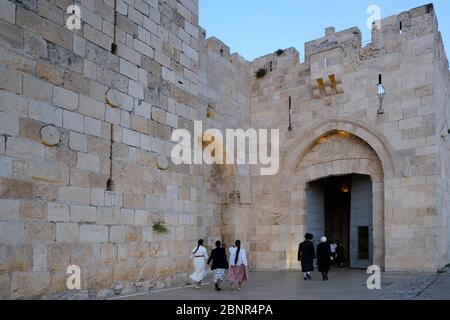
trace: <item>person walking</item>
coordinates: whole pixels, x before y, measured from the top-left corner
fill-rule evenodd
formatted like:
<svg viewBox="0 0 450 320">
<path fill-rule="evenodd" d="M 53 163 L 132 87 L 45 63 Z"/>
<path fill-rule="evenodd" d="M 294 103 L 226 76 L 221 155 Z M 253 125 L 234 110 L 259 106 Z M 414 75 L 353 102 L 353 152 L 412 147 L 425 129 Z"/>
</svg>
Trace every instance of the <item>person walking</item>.
<svg viewBox="0 0 450 320">
<path fill-rule="evenodd" d="M 311 280 L 311 272 L 314 271 L 314 259 L 316 258 L 314 245 L 312 244 L 313 235 L 308 232 L 305 236 L 305 241 L 299 244 L 298 255 L 298 259 L 301 263 L 302 272 L 304 273 L 304 280 Z"/>
<path fill-rule="evenodd" d="M 336 249 L 336 259 L 335 261 L 338 266 L 342 268 L 343 267 L 346 260 L 345 255 L 345 251 L 344 247 L 340 241 L 336 241 L 337 246 Z"/>
<path fill-rule="evenodd" d="M 194 273 L 190 275 L 191 279 L 196 282 L 196 288 L 200 290 L 203 279 L 207 276 L 206 267 L 206 261 L 208 260 L 208 256 L 207 249 L 203 246 L 204 242 L 203 239 L 200 239 L 196 248 L 193 249 L 191 253 L 191 260 L 193 260 L 194 268 Z"/>
<path fill-rule="evenodd" d="M 336 256 L 336 250 L 337 246 L 335 242 L 331 241 L 330 242 L 330 247 L 332 259 L 333 260 L 332 263 L 332 265 L 334 260 L 335 262 Z"/>
<path fill-rule="evenodd" d="M 332 254 L 330 246 L 327 242 L 327 238 L 325 236 L 321 238 L 321 243 L 318 244 L 317 249 L 317 258 L 318 270 L 322 275 L 323 281 L 327 281 L 328 279 L 328 274 L 332 260 Z"/>
<path fill-rule="evenodd" d="M 247 258 L 245 250 L 241 248 L 241 240 L 236 240 L 234 246 L 229 250 L 230 254 L 230 263 L 229 261 L 230 269 L 227 278 L 230 284 L 231 289 L 236 281 L 238 284 L 238 290 L 242 290 L 242 283 L 248 280 L 248 275 L 247 266 L 248 268 Z"/>
<path fill-rule="evenodd" d="M 221 242 L 216 240 L 216 248 L 212 250 L 212 251 L 207 263 L 209 265 L 212 261 L 211 269 L 213 272 L 213 280 L 216 291 L 221 291 L 220 284 L 223 280 L 226 272 L 229 268 L 229 266 L 225 249 L 221 247 Z"/>
</svg>

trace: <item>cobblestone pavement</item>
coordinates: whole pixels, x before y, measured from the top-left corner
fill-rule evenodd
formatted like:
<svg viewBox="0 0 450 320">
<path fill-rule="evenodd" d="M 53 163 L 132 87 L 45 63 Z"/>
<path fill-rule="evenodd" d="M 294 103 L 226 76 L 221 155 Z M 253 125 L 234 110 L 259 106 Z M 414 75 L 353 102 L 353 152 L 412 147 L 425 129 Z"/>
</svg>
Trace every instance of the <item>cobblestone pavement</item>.
<svg viewBox="0 0 450 320">
<path fill-rule="evenodd" d="M 243 290 L 230 289 L 227 284 L 222 283 L 223 291 L 219 292 L 214 291 L 211 283 L 205 284 L 200 290 L 190 286 L 182 288 L 157 291 L 148 294 L 136 295 L 114 298 L 118 299 L 155 300 L 231 300 L 239 299 L 250 300 L 306 300 L 310 299 L 329 300 L 372 300 L 388 299 L 392 300 L 433 299 L 443 299 L 450 300 L 450 273 L 434 274 L 400 273 L 382 273 L 382 290 L 367 290 L 366 282 L 369 275 L 362 270 L 334 269 L 329 273 L 329 282 L 323 282 L 319 273 L 315 272 L 312 281 L 304 281 L 301 272 L 250 272 L 250 281 L 246 283 Z"/>
</svg>

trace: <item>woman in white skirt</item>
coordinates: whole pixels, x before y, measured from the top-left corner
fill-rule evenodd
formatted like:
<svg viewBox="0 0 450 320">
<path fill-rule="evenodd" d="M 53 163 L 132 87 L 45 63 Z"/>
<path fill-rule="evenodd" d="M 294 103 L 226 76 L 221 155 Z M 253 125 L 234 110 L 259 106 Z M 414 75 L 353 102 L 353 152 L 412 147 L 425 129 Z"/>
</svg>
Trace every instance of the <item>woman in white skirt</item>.
<svg viewBox="0 0 450 320">
<path fill-rule="evenodd" d="M 198 246 L 191 251 L 191 260 L 193 260 L 194 268 L 194 273 L 189 277 L 196 282 L 196 288 L 200 290 L 203 279 L 207 276 L 206 267 L 206 263 L 208 259 L 207 249 L 203 245 L 204 242 L 201 238 L 198 242 Z"/>
</svg>

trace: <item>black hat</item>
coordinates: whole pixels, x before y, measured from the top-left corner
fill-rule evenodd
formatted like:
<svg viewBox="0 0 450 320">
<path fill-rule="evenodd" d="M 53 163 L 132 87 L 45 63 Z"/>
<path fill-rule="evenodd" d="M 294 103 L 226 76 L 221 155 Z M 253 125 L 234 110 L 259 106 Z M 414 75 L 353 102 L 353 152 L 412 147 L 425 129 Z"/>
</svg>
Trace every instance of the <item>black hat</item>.
<svg viewBox="0 0 450 320">
<path fill-rule="evenodd" d="M 310 240 L 312 240 L 314 236 L 310 233 L 306 233 L 305 238 L 305 239 Z"/>
</svg>

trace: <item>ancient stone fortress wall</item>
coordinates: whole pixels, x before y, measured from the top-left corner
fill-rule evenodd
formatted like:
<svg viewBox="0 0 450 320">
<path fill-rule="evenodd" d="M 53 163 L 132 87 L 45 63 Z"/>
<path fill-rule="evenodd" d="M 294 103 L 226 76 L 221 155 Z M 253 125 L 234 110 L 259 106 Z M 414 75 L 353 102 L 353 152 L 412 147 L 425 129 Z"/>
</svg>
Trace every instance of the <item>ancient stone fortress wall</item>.
<svg viewBox="0 0 450 320">
<path fill-rule="evenodd" d="M 271 71 L 261 79 L 252 79 L 252 127 L 263 127 L 269 124 L 283 128 L 280 173 L 273 177 L 253 176 L 252 181 L 253 199 L 265 199 L 253 204 L 253 217 L 257 218 L 255 245 L 261 244 L 263 235 L 270 233 L 270 246 L 260 245 L 257 255 L 256 266 L 269 269 L 296 268 L 296 245 L 307 230 L 307 204 L 306 195 L 309 183 L 324 177 L 354 173 L 370 175 L 373 185 L 373 230 L 374 262 L 388 270 L 435 271 L 449 262 L 449 178 L 448 164 L 449 148 L 448 125 L 449 119 L 448 108 L 449 98 L 448 63 L 444 51 L 433 6 L 427 5 L 381 20 L 381 29 L 373 29 L 372 42 L 363 47 L 361 43 L 361 33 L 356 27 L 336 33 L 333 28 L 328 28 L 324 37 L 305 44 L 305 63 L 300 63 L 295 48 L 256 59 L 252 64 L 253 72 L 270 66 Z M 347 144 L 328 137 L 336 133 L 344 137 L 349 134 L 363 141 L 370 148 L 363 152 L 357 152 L 359 143 L 354 142 L 353 152 L 341 156 L 337 151 Z M 386 89 L 386 96 L 383 104 L 384 114 L 378 115 L 377 85 L 380 73 Z M 289 96 L 292 102 L 292 131 L 288 131 L 289 123 L 288 104 Z M 370 162 L 374 151 L 383 169 L 381 178 L 375 162 Z M 286 251 L 284 243 L 289 243 L 292 247 Z M 321 148 L 324 143 L 331 147 Z"/>
<path fill-rule="evenodd" d="M 205 120 L 205 125 L 224 127 L 248 127 L 250 95 L 249 66 L 236 55 L 236 67 L 230 61 L 229 48 L 226 55 L 215 53 L 198 26 L 198 0 L 119 0 L 114 11 L 114 0 L 83 0 L 74 2 L 81 7 L 82 29 L 70 31 L 65 27 L 66 9 L 74 1 L 64 0 L 14 1 L 0 0 L 0 289 L 0 298 L 54 297 L 92 294 L 100 297 L 185 284 L 190 266 L 188 257 L 198 238 L 203 237 L 209 245 L 221 237 L 222 206 L 227 200 L 209 166 L 175 166 L 170 162 L 171 134 L 174 128 L 193 129 L 193 120 Z M 78 265 L 82 272 L 82 290 L 68 293 L 66 267 Z M 165 222 L 168 234 L 156 233 L 152 227 L 159 222 Z M 235 173 L 249 183 L 248 167 Z M 215 114 L 207 114 L 208 103 Z"/>
<path fill-rule="evenodd" d="M 102 297 L 186 284 L 190 270 L 189 252 L 202 237 L 210 247 L 217 238 L 229 243 L 239 237 L 249 252 L 251 268 L 275 270 L 297 269 L 295 250 L 306 228 L 305 184 L 331 174 L 361 173 L 370 175 L 374 183 L 375 261 L 389 270 L 434 271 L 448 261 L 449 235 L 448 138 L 441 137 L 444 118 L 448 120 L 449 82 L 448 66 L 432 6 L 426 6 L 383 20 L 381 31 L 374 31 L 373 43 L 363 48 L 358 28 L 336 33 L 328 28 L 326 37 L 305 44 L 306 62 L 300 63 L 295 48 L 247 62 L 216 38 L 206 38 L 206 32 L 198 26 L 198 0 L 75 0 L 81 9 L 82 29 L 70 31 L 64 26 L 72 0 L 0 0 L 0 298 L 69 297 Z M 175 165 L 170 161 L 171 134 L 176 127 L 193 131 L 194 120 L 202 120 L 204 128 L 281 128 L 280 173 L 273 177 L 260 177 L 258 167 L 239 166 Z M 81 267 L 82 290 L 68 291 L 66 268 L 72 264 Z M 382 73 L 387 92 L 384 116 L 378 116 L 376 90 L 378 75 Z M 270 71 L 262 79 L 255 79 L 254 72 L 263 65 Z M 292 131 L 288 131 L 288 97 L 292 97 Z M 168 234 L 153 231 L 160 221 L 166 224 Z M 400 35 L 399 20 L 406 27 Z M 349 150 L 349 156 L 334 150 Z"/>
</svg>

